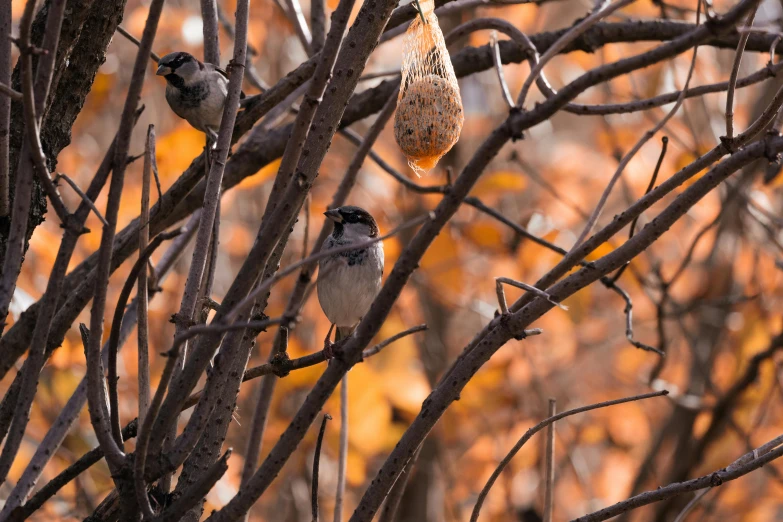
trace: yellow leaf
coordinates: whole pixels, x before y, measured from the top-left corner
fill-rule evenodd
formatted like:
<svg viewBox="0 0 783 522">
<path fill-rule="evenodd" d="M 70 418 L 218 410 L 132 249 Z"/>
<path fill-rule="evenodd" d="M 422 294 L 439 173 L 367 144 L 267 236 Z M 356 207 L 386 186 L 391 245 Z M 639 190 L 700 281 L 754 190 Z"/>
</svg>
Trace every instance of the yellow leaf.
<svg viewBox="0 0 783 522">
<path fill-rule="evenodd" d="M 471 193 L 477 197 L 481 197 L 502 192 L 518 192 L 522 190 L 526 187 L 526 179 L 519 173 L 511 171 L 498 171 L 488 175 L 482 176 Z"/>
</svg>

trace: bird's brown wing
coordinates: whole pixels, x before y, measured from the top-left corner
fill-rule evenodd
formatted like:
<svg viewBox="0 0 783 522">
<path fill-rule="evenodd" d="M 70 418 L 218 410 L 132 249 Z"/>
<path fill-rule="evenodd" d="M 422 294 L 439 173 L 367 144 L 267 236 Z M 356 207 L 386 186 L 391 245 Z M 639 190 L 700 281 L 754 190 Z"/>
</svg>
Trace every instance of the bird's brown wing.
<svg viewBox="0 0 783 522">
<path fill-rule="evenodd" d="M 210 64 L 214 69 L 216 71 L 226 78 L 229 79 L 229 75 L 228 75 L 227 71 L 220 67 L 213 65 L 215 64 Z M 246 98 L 246 93 L 245 95 L 244 91 L 240 91 L 240 99 L 242 99 Z"/>
</svg>

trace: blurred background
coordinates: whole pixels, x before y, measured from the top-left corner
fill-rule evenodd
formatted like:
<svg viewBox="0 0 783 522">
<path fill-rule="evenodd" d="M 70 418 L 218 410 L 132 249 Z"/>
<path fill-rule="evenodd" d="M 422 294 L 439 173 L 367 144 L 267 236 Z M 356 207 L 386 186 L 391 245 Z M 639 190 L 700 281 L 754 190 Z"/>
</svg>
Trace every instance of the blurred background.
<svg viewBox="0 0 783 522">
<path fill-rule="evenodd" d="M 633 299 L 633 336 L 639 341 L 666 350 L 665 361 L 628 343 L 624 300 L 597 283 L 585 289 L 533 325 L 545 330 L 542 336 L 508 343 L 476 376 L 426 440 L 401 506 L 400 521 L 467 521 L 479 491 L 499 461 L 527 429 L 547 416 L 547 398 L 556 398 L 559 410 L 663 388 L 672 391 L 670 398 L 630 403 L 573 417 L 557 424 L 555 520 L 567 520 L 654 487 L 715 471 L 782 432 L 781 355 L 773 352 L 725 411 L 713 409 L 747 372 L 752 356 L 767 349 L 783 325 L 780 314 L 783 292 L 780 177 L 767 186 L 744 171 L 710 194 L 629 267 L 618 282 Z M 442 373 L 497 309 L 494 278 L 502 275 L 531 284 L 558 262 L 560 255 L 520 237 L 506 226 L 465 205 L 435 241 L 380 332 L 378 341 L 422 322 L 430 330 L 404 338 L 349 372 L 348 515 Z M 473 195 L 532 233 L 566 249 L 572 246 L 623 154 L 670 109 L 670 105 L 644 112 L 606 116 L 578 116 L 562 112 L 503 149 L 474 189 Z M 724 130 L 725 92 L 687 100 L 681 110 L 627 167 L 598 224 L 605 223 L 644 193 L 659 157 L 662 135 L 670 138 L 657 183 L 716 145 Z M 118 126 L 137 47 L 117 33 L 73 131 L 73 141 L 58 157 L 57 169 L 86 187 Z M 459 143 L 428 176 L 417 179 L 400 154 L 389 123 L 373 150 L 402 174 L 423 185 L 446 183 L 448 168 L 456 176 L 482 141 L 508 114 L 494 70 L 458 79 L 467 116 Z M 279 163 L 279 159 L 223 195 L 219 261 L 213 296 L 219 302 L 251 246 Z M 204 136 L 172 113 L 164 100 L 165 83 L 150 63 L 142 95 L 145 110 L 135 130 L 131 154 L 141 154 L 148 124 L 156 125 L 159 177 L 164 192 L 203 149 Z M 783 521 L 783 481 L 780 464 L 773 464 L 709 493 L 688 520 Z M 75 325 L 45 368 L 25 441 L 9 477 L 14 481 L 85 372 L 83 348 Z M 514 458 L 486 500 L 481 520 L 537 521 L 541 511 L 543 437 L 537 435 Z M 252 1 L 249 37 L 257 76 L 271 86 L 308 57 L 290 23 L 275 0 Z M 383 232 L 435 206 L 441 196 L 412 193 L 368 158 L 349 201 L 371 210 Z M 310 521 L 309 491 L 316 426 L 251 513 L 252 521 Z M 491 15 L 508 21 L 529 35 L 569 26 L 592 7 L 587 1 L 565 0 L 536 4 L 480 7 L 440 19 L 444 33 L 469 19 Z M 620 103 L 681 89 L 692 57 L 688 54 L 590 89 L 577 102 Z M 169 319 L 178 309 L 190 257 L 188 250 L 149 305 L 153 387 L 158 379 L 175 330 Z M 16 315 L 43 294 L 62 234 L 56 219 L 49 218 L 33 235 L 14 302 Z M 66 487 L 33 520 L 74 520 L 86 517 L 113 486 L 103 461 Z M 202 28 L 198 0 L 168 0 L 153 48 L 160 55 L 180 49 L 202 57 Z M 244 383 L 227 443 L 235 449 L 228 472 L 208 496 L 206 514 L 228 501 L 237 490 L 258 380 Z M 290 373 L 278 383 L 261 453 L 264 457 L 325 367 L 319 365 Z M 310 243 L 325 220 L 322 215 L 357 147 L 337 134 L 310 196 Z M 654 47 L 653 42 L 608 45 L 591 54 L 576 52 L 556 57 L 545 70 L 556 89 L 592 68 Z M 292 358 L 319 350 L 329 325 L 312 294 L 289 341 Z M 339 394 L 324 409 L 335 418 L 327 428 L 321 464 L 321 504 L 324 514 L 332 515 L 339 430 Z M 38 484 L 44 484 L 96 444 L 86 409 Z M 610 18 L 615 21 L 662 17 L 695 22 L 695 0 L 639 1 Z M 783 80 L 781 76 L 736 92 L 735 127 L 743 131 Z M 727 80 L 735 51 L 700 47 L 691 86 Z M 119 360 L 122 421 L 137 416 L 135 333 Z M 139 215 L 142 161 L 129 166 L 120 213 L 120 228 Z M 400 37 L 377 47 L 364 74 L 400 71 Z M 73 267 L 99 247 L 101 225 L 92 214 L 72 262 Z M 780 32 L 782 8 L 776 0 L 763 1 L 754 25 L 760 30 Z M 140 37 L 147 14 L 147 2 L 129 0 L 122 25 Z M 303 213 L 289 243 L 281 266 L 297 261 L 307 249 Z M 629 520 L 671 520 L 683 503 L 638 509 Z M 273 288 L 268 315 L 282 314 L 295 278 L 291 276 Z M 410 229 L 385 242 L 387 274 L 411 235 Z M 527 65 L 509 64 L 503 70 L 514 98 L 529 72 Z M 769 53 L 747 52 L 742 60 L 740 78 L 765 67 Z M 265 363 L 274 331 L 260 335 L 249 366 Z M 132 263 L 127 263 L 111 277 L 109 315 Z M 449 47 L 451 52 L 489 42 L 489 31 L 479 31 Z M 628 238 L 626 229 L 589 257 L 599 258 Z M 226 31 L 220 32 L 223 66 L 231 55 L 233 42 Z M 233 20 L 234 0 L 219 0 L 222 11 Z M 374 116 L 350 127 L 364 136 Z M 61 189 L 70 208 L 79 200 L 69 189 Z M 361 81 L 359 90 L 378 85 L 382 78 Z M 724 12 L 733 2 L 715 1 L 715 11 Z M 690 249 L 693 257 L 671 285 Z M 672 200 L 671 196 L 648 211 L 650 216 Z M 17 24 L 24 1 L 13 2 Z M 534 88 L 527 106 L 542 98 Z M 510 300 L 522 293 L 508 288 Z M 326 0 L 329 13 L 338 1 Z M 0 383 L 3 393 L 13 376 Z M 105 208 L 106 190 L 97 205 Z M 259 92 L 246 82 L 246 93 Z M 707 444 L 698 443 L 711 430 Z"/>
</svg>

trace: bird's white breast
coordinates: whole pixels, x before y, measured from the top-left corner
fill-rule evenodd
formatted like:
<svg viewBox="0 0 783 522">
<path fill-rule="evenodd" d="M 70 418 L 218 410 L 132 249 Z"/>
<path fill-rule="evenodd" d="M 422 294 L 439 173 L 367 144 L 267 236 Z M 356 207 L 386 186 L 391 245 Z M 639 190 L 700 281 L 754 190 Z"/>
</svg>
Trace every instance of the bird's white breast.
<svg viewBox="0 0 783 522">
<path fill-rule="evenodd" d="M 381 287 L 384 260 L 383 247 L 379 242 L 367 247 L 366 255 L 360 264 L 349 264 L 350 258 L 339 254 L 325 258 L 319 264 L 319 274 L 317 284 L 317 290 L 320 304 L 328 319 L 337 326 L 350 327 L 355 326 L 368 311 Z M 323 248 L 343 246 L 328 238 Z"/>
</svg>

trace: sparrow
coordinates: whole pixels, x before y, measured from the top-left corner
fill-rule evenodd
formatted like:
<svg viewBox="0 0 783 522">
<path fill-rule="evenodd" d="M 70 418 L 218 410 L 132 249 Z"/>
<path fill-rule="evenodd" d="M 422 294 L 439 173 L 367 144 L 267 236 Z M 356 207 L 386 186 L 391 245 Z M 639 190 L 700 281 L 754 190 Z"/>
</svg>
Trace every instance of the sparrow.
<svg viewBox="0 0 783 522">
<path fill-rule="evenodd" d="M 319 273 L 317 281 L 317 292 L 320 305 L 326 316 L 332 324 L 324 341 L 324 353 L 328 359 L 333 356 L 330 339 L 332 331 L 336 326 L 335 342 L 351 335 L 354 329 L 369 310 L 372 303 L 380 291 L 384 266 L 384 249 L 380 241 L 367 245 L 367 241 L 378 237 L 379 230 L 375 220 L 366 210 L 355 206 L 343 206 L 323 213 L 326 217 L 334 223 L 333 233 L 322 244 L 322 252 L 354 244 L 366 244 L 355 249 L 339 252 L 321 259 L 319 263 Z"/>
<path fill-rule="evenodd" d="M 215 143 L 221 122 L 228 86 L 228 74 L 222 69 L 212 64 L 205 64 L 186 52 L 174 52 L 161 57 L 156 75 L 165 77 L 167 84 L 165 95 L 170 108 L 180 117 L 188 121 L 191 126 L 204 133 Z"/>
</svg>

